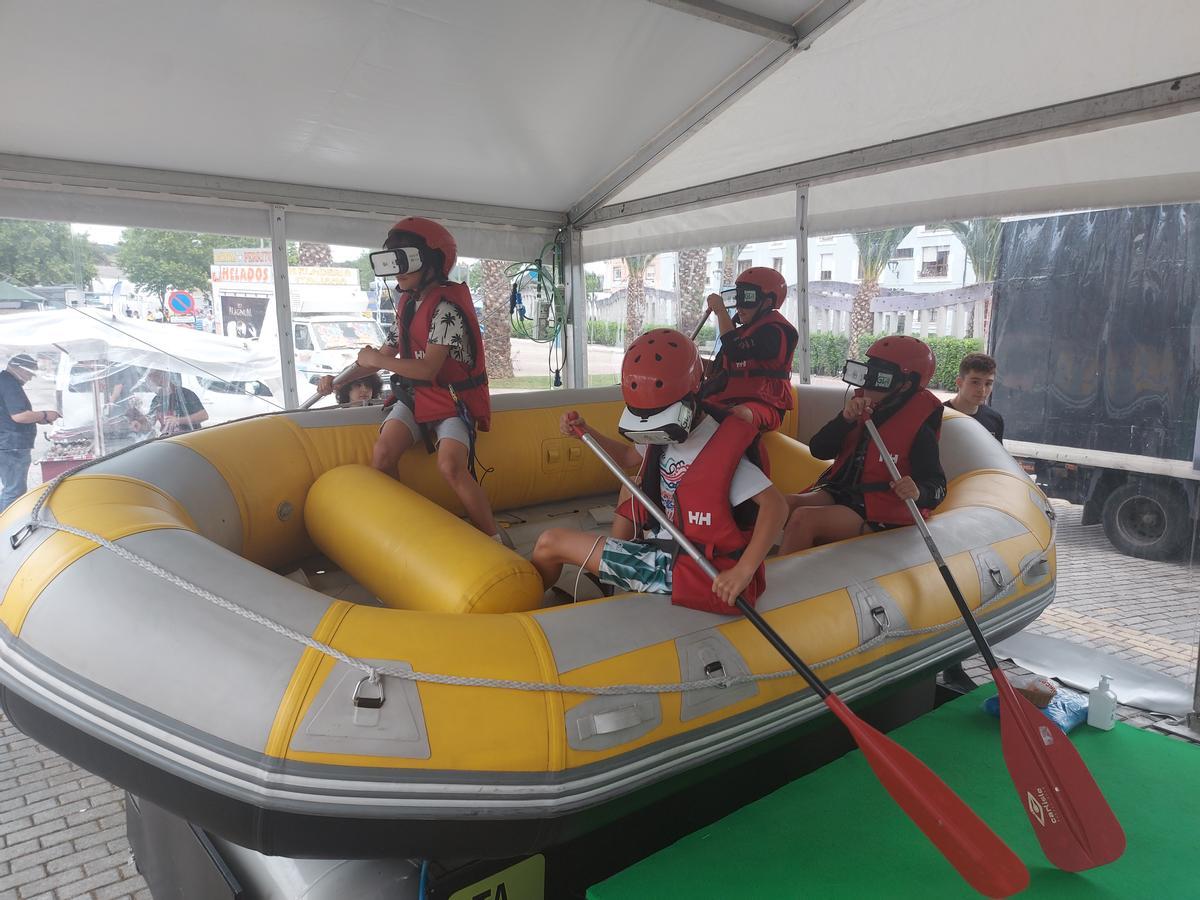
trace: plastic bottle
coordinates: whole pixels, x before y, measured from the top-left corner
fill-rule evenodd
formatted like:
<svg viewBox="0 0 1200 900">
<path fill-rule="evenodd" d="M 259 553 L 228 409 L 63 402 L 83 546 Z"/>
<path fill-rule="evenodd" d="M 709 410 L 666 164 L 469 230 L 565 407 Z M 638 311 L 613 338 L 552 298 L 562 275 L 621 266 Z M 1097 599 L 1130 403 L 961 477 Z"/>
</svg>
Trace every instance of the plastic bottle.
<svg viewBox="0 0 1200 900">
<path fill-rule="evenodd" d="M 1102 730 L 1111 730 L 1114 724 L 1117 698 L 1110 686 L 1111 676 L 1102 675 L 1098 686 L 1092 689 L 1089 694 L 1087 721 L 1088 725 Z"/>
</svg>

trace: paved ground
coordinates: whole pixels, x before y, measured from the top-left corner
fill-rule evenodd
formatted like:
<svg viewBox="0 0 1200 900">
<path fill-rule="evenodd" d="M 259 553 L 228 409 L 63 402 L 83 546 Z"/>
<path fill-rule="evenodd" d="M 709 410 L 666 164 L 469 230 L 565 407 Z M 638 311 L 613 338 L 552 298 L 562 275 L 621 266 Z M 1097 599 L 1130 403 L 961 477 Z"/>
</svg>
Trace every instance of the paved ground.
<svg viewBox="0 0 1200 900">
<path fill-rule="evenodd" d="M 125 834 L 122 792 L 37 745 L 0 716 L 0 900 L 35 898 L 150 898 L 149 890 L 133 865 Z M 1188 681 L 1195 670 L 1200 610 L 1200 589 L 1189 564 L 1136 561 L 1119 555 L 1110 547 L 1099 526 L 1079 526 L 1080 508 L 1056 503 L 1060 514 L 1058 594 L 1056 602 L 1029 630 L 1085 643 Z M 1132 724 L 1145 728 L 1154 717 L 1123 706 L 1119 715 Z M 977 656 L 966 663 L 967 672 L 982 683 L 989 675 Z"/>
</svg>

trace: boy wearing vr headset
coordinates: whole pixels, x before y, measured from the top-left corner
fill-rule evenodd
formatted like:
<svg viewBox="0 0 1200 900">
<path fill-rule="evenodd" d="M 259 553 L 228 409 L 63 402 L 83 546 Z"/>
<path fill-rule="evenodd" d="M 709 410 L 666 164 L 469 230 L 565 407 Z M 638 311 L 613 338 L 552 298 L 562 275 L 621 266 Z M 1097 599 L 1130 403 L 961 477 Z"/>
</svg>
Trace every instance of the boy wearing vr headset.
<svg viewBox="0 0 1200 900">
<path fill-rule="evenodd" d="M 707 402 L 730 408 L 731 412 L 764 432 L 778 429 L 784 414 L 794 406 L 790 379 L 793 355 L 798 341 L 798 332 L 778 310 L 788 295 L 786 281 L 780 272 L 768 267 L 752 267 L 739 274 L 735 282 L 736 320 L 729 315 L 723 297 L 715 292 L 707 298 L 709 309 L 716 315 L 722 346 L 712 362 L 704 393 Z"/>
<path fill-rule="evenodd" d="M 935 358 L 929 346 L 914 338 L 901 335 L 879 339 L 868 350 L 866 363 L 847 359 L 842 379 L 856 388 L 841 413 L 819 430 L 810 441 L 810 450 L 817 458 L 836 458 L 810 491 L 786 497 L 790 513 L 779 552 L 785 554 L 875 531 L 912 523 L 904 500 L 912 498 L 925 517 L 945 497 L 946 481 L 940 462 L 938 443 L 943 406 L 926 387 L 935 370 Z M 864 426 L 867 417 L 874 422 L 903 477 L 892 483 L 885 464 Z"/>
<path fill-rule="evenodd" d="M 641 487 L 713 563 L 719 574 L 713 581 L 665 533 L 659 538 L 652 514 L 628 501 L 619 508 L 610 538 L 572 529 L 550 528 L 539 537 L 531 560 L 548 588 L 556 583 L 564 563 L 577 564 L 619 590 L 671 594 L 674 604 L 728 615 L 740 593 L 752 604 L 765 586 L 763 562 L 788 513 L 784 498 L 756 464 L 759 430 L 742 418 L 699 401 L 703 367 L 693 341 L 675 329 L 657 329 L 639 337 L 625 354 L 621 372 L 622 394 L 626 407 L 617 427 L 629 445 L 594 431 L 575 411 L 564 414 L 560 426 L 564 434 L 574 436 L 576 426 L 586 431 L 625 469 L 639 464 Z"/>
<path fill-rule="evenodd" d="M 438 469 L 458 497 L 475 527 L 502 543 L 486 493 L 475 479 L 473 468 L 476 431 L 489 431 L 491 408 L 481 332 L 467 285 L 448 281 L 457 259 L 456 244 L 451 234 L 438 223 L 422 218 L 405 218 L 392 227 L 381 250 L 370 255 L 373 272 L 381 278 L 394 277 L 399 296 L 396 323 L 382 348 L 364 348 L 357 357 L 358 368 L 342 379 L 349 383 L 382 369 L 390 371 L 395 401 L 384 421 L 373 450 L 372 466 L 395 478 L 400 457 L 418 440 L 424 440 L 429 451 L 438 453 Z M 331 393 L 333 377 L 325 376 L 317 388 L 322 393 Z"/>
</svg>

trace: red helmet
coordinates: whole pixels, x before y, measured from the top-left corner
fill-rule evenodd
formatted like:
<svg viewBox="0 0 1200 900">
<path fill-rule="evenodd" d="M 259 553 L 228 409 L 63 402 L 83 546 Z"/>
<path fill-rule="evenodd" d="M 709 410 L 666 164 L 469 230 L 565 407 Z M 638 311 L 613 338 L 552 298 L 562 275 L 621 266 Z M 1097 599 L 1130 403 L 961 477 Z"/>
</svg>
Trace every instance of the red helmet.
<svg viewBox="0 0 1200 900">
<path fill-rule="evenodd" d="M 738 275 L 735 280 L 735 286 L 743 284 L 757 288 L 761 295 L 762 300 L 771 300 L 774 308 L 782 307 L 787 295 L 787 285 L 784 276 L 773 268 L 759 266 L 749 268 Z"/>
<path fill-rule="evenodd" d="M 925 388 L 934 374 L 936 367 L 936 358 L 931 348 L 923 342 L 913 337 L 904 335 L 895 335 L 882 338 L 873 343 L 867 350 L 867 357 L 890 362 L 899 367 L 902 375 L 907 376 L 914 373 L 919 376 L 918 383 L 919 388 Z"/>
<path fill-rule="evenodd" d="M 385 249 L 392 249 L 403 244 L 407 234 L 417 238 L 416 245 L 421 252 L 423 267 L 428 261 L 425 256 L 428 251 L 433 251 L 432 261 L 443 278 L 448 278 L 457 260 L 456 242 L 448 230 L 437 222 L 425 218 L 410 217 L 398 221 L 390 230 L 384 244 Z"/>
<path fill-rule="evenodd" d="M 633 410 L 661 410 L 699 391 L 703 369 L 696 346 L 686 335 L 674 329 L 660 328 L 641 335 L 630 345 L 623 359 L 621 373 L 622 394 L 626 405 Z"/>
</svg>

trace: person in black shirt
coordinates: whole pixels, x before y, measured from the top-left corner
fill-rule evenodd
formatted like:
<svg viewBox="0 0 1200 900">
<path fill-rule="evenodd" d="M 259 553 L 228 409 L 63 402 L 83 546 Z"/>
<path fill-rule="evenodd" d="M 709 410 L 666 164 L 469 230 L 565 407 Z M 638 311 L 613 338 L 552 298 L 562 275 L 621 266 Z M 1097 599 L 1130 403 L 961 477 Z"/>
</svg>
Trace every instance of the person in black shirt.
<svg viewBox="0 0 1200 900">
<path fill-rule="evenodd" d="M 27 354 L 18 354 L 11 359 L 4 370 L 0 372 L 0 486 L 0 512 L 5 509 L 26 492 L 37 424 L 50 424 L 61 416 L 57 410 L 33 410 L 23 387 L 37 373 L 36 361 Z"/>
<path fill-rule="evenodd" d="M 835 461 L 810 490 L 786 496 L 790 513 L 780 548 L 781 555 L 913 522 L 904 502 L 912 499 L 924 516 L 945 498 L 946 478 L 941 466 L 937 439 L 944 407 L 926 387 L 937 365 L 930 347 L 914 338 L 901 335 L 882 338 L 867 350 L 868 363 L 848 360 L 842 378 L 859 388 L 847 400 L 843 410 L 813 436 L 809 449 L 815 457 Z M 893 482 L 863 423 L 869 417 L 880 431 L 902 477 Z"/>
<path fill-rule="evenodd" d="M 970 416 L 978 422 L 999 441 L 1003 441 L 1004 422 L 1000 414 L 986 404 L 992 392 L 995 380 L 996 366 L 995 360 L 987 354 L 973 351 L 962 358 L 956 380 L 957 392 L 954 398 L 945 402 L 945 406 Z"/>
<path fill-rule="evenodd" d="M 147 377 L 147 381 L 153 386 L 156 392 L 148 412 L 148 418 L 160 426 L 161 434 L 168 435 L 184 433 L 199 429 L 202 422 L 209 418 L 209 414 L 198 397 L 194 392 L 175 383 L 167 373 L 160 370 L 152 370 Z"/>
</svg>

